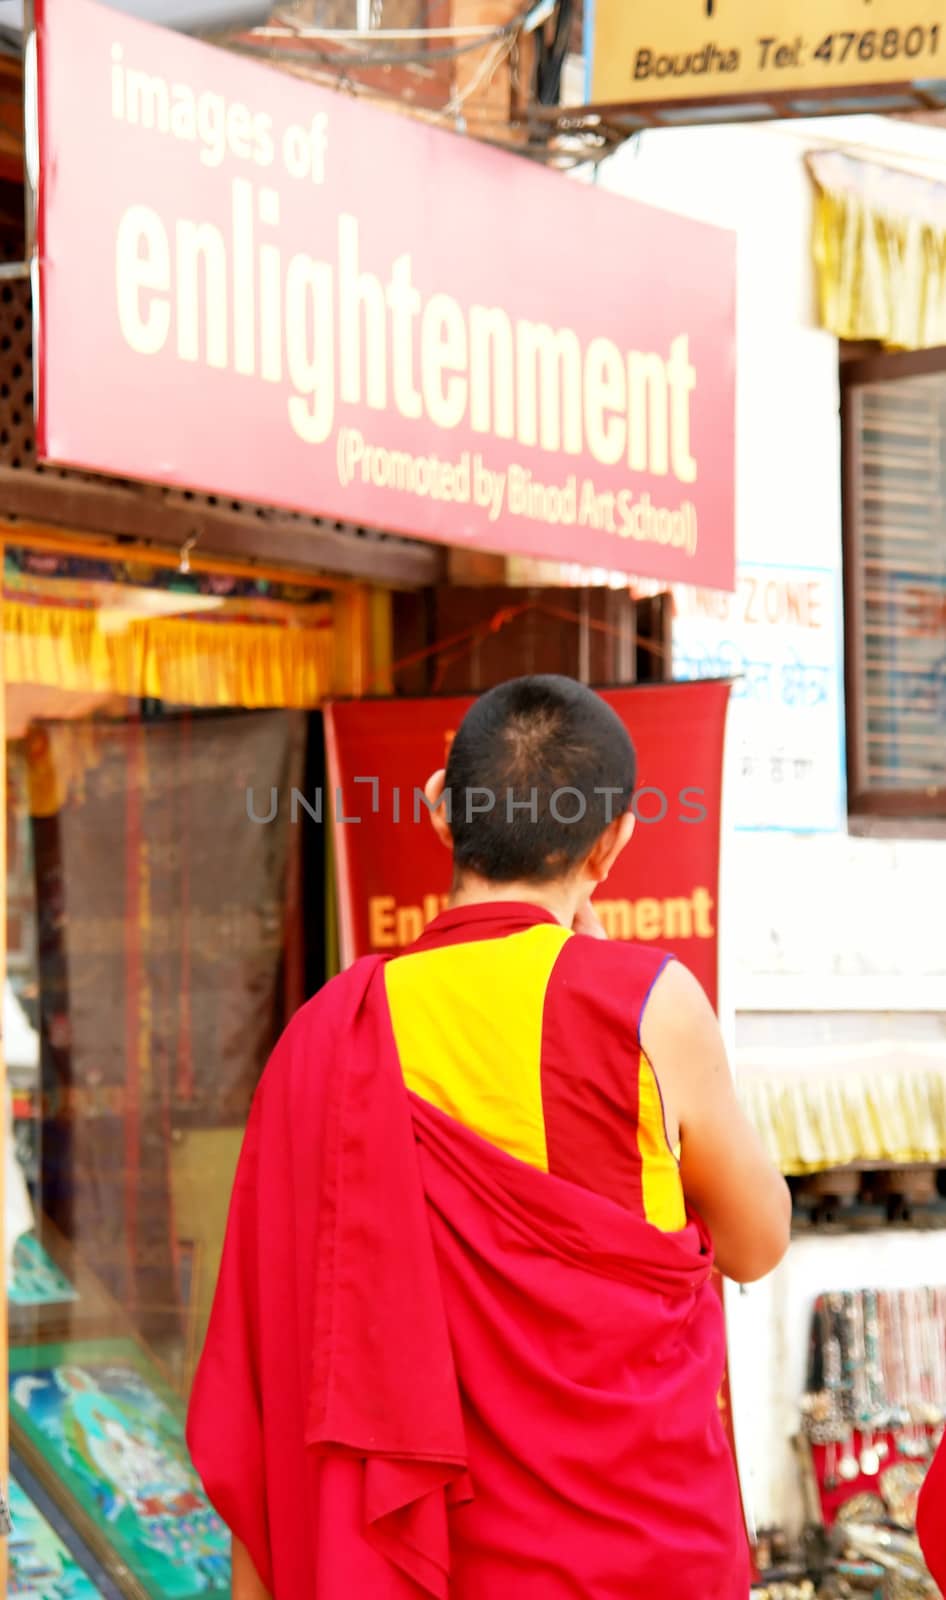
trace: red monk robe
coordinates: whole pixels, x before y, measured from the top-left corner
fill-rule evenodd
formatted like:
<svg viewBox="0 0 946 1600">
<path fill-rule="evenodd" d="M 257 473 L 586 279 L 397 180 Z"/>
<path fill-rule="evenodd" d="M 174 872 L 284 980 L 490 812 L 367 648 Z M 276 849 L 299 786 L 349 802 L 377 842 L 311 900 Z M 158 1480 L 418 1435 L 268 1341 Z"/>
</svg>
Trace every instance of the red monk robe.
<svg viewBox="0 0 946 1600">
<path fill-rule="evenodd" d="M 917 1532 L 929 1570 L 941 1591 L 946 1592 L 946 1439 L 940 1445 L 923 1485 L 919 1498 L 917 1516 Z"/>
<path fill-rule="evenodd" d="M 716 1408 L 724 1364 L 723 1313 L 710 1281 L 711 1245 L 699 1221 L 665 1234 L 612 1201 L 511 1158 L 407 1091 L 396 1052 L 380 959 L 369 956 L 333 982 L 296 1016 L 274 1053 L 255 1100 L 237 1176 L 217 1297 L 191 1403 L 188 1443 L 210 1498 L 251 1557 L 275 1600 L 745 1600 L 750 1582 L 735 1472 Z"/>
</svg>

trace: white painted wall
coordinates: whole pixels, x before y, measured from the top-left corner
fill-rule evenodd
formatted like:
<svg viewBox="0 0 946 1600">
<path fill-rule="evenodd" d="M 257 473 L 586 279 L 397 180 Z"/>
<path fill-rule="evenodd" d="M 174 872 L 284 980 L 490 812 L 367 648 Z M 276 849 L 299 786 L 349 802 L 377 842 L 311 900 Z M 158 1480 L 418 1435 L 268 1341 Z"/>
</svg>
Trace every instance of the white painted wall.
<svg viewBox="0 0 946 1600">
<path fill-rule="evenodd" d="M 743 560 L 772 560 L 774 551 L 801 564 L 834 564 L 840 560 L 840 506 L 837 341 L 816 327 L 808 244 L 811 208 L 810 184 L 796 143 L 766 129 L 718 128 L 647 132 L 635 145 L 624 148 L 604 166 L 598 182 L 651 203 L 737 230 L 737 552 Z"/>
<path fill-rule="evenodd" d="M 901 989 L 905 1000 L 919 1009 L 946 1009 L 946 840 L 880 839 L 825 835 L 795 837 L 743 834 L 734 840 L 734 890 L 740 910 L 732 932 L 732 956 L 736 964 L 737 1006 L 748 1008 L 765 987 L 768 1009 L 780 978 L 793 1005 L 814 1010 L 829 1002 L 831 979 L 863 980 L 862 1001 L 870 1009 L 875 1003 L 877 980 L 884 980 L 889 997 Z"/>
<path fill-rule="evenodd" d="M 599 184 L 632 197 L 736 230 L 738 276 L 737 319 L 736 534 L 738 559 L 831 566 L 841 573 L 840 448 L 837 341 L 817 326 L 810 244 L 813 191 L 802 157 L 815 143 L 848 142 L 868 157 L 905 161 L 919 170 L 946 180 L 946 131 L 868 117 L 795 124 L 653 131 L 620 150 L 599 172 Z M 888 986 L 944 979 L 937 1005 L 946 1005 L 946 842 L 740 833 L 727 842 L 730 979 L 735 1010 L 756 1006 L 762 983 L 770 1009 L 781 978 L 786 1008 L 816 1008 L 825 983 L 838 976 L 888 980 Z"/>
<path fill-rule="evenodd" d="M 738 239 L 736 493 L 737 559 L 841 567 L 838 343 L 817 327 L 810 245 L 812 190 L 802 156 L 815 143 L 847 143 L 869 158 L 895 159 L 935 178 L 946 179 L 946 131 L 865 118 L 818 123 L 648 132 L 605 164 L 597 181 L 617 192 L 736 230 Z M 728 1003 L 736 1012 L 736 1038 L 790 1036 L 778 1013 L 811 1013 L 811 1029 L 797 1016 L 800 1060 L 825 1033 L 818 1012 L 864 1010 L 871 1039 L 895 1038 L 894 1013 L 946 1013 L 946 842 L 848 837 L 844 828 L 835 834 L 735 833 L 724 845 L 725 974 Z M 946 1232 L 817 1238 L 798 1242 L 772 1280 L 729 1298 L 733 1401 L 748 1510 L 758 1523 L 800 1521 L 802 1513 L 797 1470 L 789 1441 L 797 1426 L 812 1304 L 822 1289 L 946 1282 Z M 753 1030 L 751 1013 L 770 1013 Z"/>
</svg>

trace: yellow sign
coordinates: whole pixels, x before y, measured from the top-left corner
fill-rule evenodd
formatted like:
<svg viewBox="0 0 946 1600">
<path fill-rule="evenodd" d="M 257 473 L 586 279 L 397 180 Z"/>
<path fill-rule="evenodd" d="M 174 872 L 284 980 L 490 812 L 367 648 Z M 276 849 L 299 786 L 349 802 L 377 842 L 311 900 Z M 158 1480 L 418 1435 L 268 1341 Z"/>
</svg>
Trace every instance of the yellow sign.
<svg viewBox="0 0 946 1600">
<path fill-rule="evenodd" d="M 686 100 L 712 100 L 836 89 L 875 89 L 881 86 L 946 78 L 946 5 L 943 0 L 594 0 L 590 103 L 631 105 Z"/>
</svg>

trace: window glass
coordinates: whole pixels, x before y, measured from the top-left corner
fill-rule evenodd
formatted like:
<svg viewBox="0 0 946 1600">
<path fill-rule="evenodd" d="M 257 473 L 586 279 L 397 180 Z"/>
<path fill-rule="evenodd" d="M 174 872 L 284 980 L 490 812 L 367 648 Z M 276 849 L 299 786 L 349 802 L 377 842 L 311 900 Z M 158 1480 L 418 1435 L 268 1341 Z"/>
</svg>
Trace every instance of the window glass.
<svg viewBox="0 0 946 1600">
<path fill-rule="evenodd" d="M 855 718 L 854 790 L 863 800 L 881 794 L 923 794 L 946 785 L 946 372 L 856 386 L 852 392 L 853 451 L 848 522 L 849 541 L 848 612 L 855 671 L 849 714 Z"/>
<path fill-rule="evenodd" d="M 303 920 L 303 829 L 293 826 L 288 794 L 304 784 L 309 719 L 303 710 L 264 704 L 267 697 L 305 699 L 322 662 L 323 597 L 239 594 L 226 581 L 114 582 L 13 556 L 5 574 L 7 790 L 7 966 L 4 1027 L 12 1127 L 6 1203 L 14 1491 L 48 1522 L 43 1559 L 64 1583 L 73 1561 L 85 1567 L 92 1595 L 132 1592 L 159 1600 L 229 1595 L 229 1536 L 209 1505 L 187 1458 L 183 1428 L 187 1397 L 205 1331 L 223 1242 L 229 1194 L 252 1095 L 275 1039 L 308 985 Z M 177 698 L 128 692 L 135 673 L 142 688 L 170 687 Z M 311 922 L 322 929 L 321 900 Z"/>
</svg>

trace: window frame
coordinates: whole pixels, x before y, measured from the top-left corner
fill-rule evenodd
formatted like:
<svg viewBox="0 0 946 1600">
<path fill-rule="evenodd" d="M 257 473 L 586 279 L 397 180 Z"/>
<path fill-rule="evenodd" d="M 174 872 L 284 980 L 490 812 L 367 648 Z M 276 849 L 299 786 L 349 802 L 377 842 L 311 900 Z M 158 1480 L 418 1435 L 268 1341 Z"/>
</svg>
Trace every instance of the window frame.
<svg viewBox="0 0 946 1600">
<path fill-rule="evenodd" d="M 864 581 L 861 532 L 857 524 L 858 487 L 861 481 L 859 439 L 853 413 L 856 392 L 865 386 L 887 383 L 920 376 L 946 375 L 946 346 L 916 352 L 890 353 L 878 348 L 865 354 L 865 346 L 848 347 L 847 354 L 842 343 L 840 364 L 842 484 L 842 579 L 844 618 L 844 648 L 845 724 L 848 816 L 853 825 L 880 818 L 907 824 L 946 819 L 946 783 L 910 790 L 868 789 L 858 780 L 865 767 L 861 713 L 866 668 L 864 639 L 858 621 L 862 614 Z"/>
</svg>

